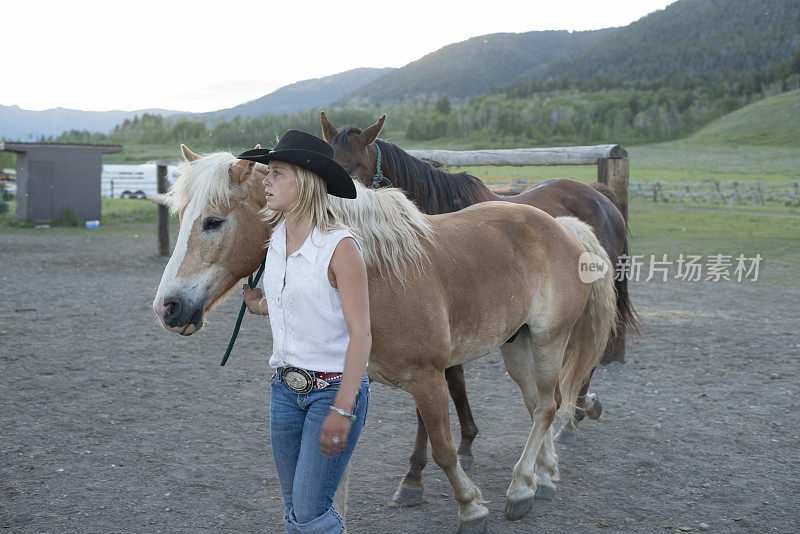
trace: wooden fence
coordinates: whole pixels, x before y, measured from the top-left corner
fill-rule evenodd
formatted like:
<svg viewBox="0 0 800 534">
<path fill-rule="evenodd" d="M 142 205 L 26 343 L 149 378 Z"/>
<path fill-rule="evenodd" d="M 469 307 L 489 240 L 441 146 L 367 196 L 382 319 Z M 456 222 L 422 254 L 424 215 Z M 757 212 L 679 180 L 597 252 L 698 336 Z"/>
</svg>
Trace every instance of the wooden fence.
<svg viewBox="0 0 800 534">
<path fill-rule="evenodd" d="M 619 145 L 607 145 L 541 148 L 461 151 L 437 150 L 407 150 L 409 154 L 437 166 L 546 166 L 569 165 L 598 165 L 598 181 L 609 186 L 618 198 L 626 221 L 628 217 L 627 209 L 628 203 L 629 163 L 627 152 Z"/>
<path fill-rule="evenodd" d="M 755 181 L 742 182 L 738 181 L 725 182 L 713 180 L 700 182 L 687 183 L 673 182 L 639 182 L 631 183 L 629 189 L 629 199 L 639 198 L 655 202 L 676 203 L 686 203 L 727 206 L 800 206 L 800 194 L 798 182 L 780 182 L 766 183 Z"/>
</svg>

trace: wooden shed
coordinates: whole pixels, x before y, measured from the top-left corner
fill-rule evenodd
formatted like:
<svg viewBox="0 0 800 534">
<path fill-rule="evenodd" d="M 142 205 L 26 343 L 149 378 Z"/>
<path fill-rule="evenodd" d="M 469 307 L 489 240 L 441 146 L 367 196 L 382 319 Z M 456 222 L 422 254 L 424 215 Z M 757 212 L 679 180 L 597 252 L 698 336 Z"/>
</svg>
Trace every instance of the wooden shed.
<svg viewBox="0 0 800 534">
<path fill-rule="evenodd" d="M 17 153 L 17 208 L 16 213 L 19 218 L 41 222 L 50 222 L 62 219 L 66 209 L 70 208 L 77 217 L 84 220 L 101 219 L 101 194 L 102 154 L 121 152 L 121 145 L 94 145 L 6 142 L 0 144 L 0 150 Z"/>
</svg>

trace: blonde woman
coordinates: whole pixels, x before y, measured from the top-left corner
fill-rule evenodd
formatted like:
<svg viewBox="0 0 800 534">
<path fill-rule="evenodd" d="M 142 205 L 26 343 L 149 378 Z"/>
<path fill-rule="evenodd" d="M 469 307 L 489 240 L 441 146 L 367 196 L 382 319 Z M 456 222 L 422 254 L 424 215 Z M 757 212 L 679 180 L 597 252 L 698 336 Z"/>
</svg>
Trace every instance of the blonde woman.
<svg viewBox="0 0 800 534">
<path fill-rule="evenodd" d="M 338 533 L 344 531 L 344 522 L 331 501 L 365 422 L 369 400 L 369 385 L 365 374 L 371 342 L 366 266 L 359 247 L 350 231 L 337 222 L 327 208 L 327 194 L 355 199 L 356 190 L 349 175 L 333 158 L 333 149 L 328 143 L 306 132 L 289 129 L 272 150 L 256 149 L 241 154 L 239 158 L 267 164 L 269 171 L 263 182 L 267 203 L 267 219 L 274 227 L 267 254 L 262 290 L 243 285 L 244 299 L 250 313 L 269 315 L 273 339 L 273 350 L 269 365 L 277 370 L 271 381 L 270 431 L 273 455 L 285 507 L 284 526 L 288 533 Z"/>
</svg>

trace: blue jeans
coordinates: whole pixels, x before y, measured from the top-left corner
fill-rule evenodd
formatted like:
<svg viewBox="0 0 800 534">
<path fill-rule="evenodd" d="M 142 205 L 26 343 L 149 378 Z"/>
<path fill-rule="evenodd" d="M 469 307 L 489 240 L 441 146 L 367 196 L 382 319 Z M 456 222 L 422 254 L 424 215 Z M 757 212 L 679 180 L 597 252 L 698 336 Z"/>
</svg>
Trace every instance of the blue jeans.
<svg viewBox="0 0 800 534">
<path fill-rule="evenodd" d="M 357 393 L 352 413 L 358 418 L 351 425 L 345 449 L 337 456 L 330 458 L 321 454 L 319 442 L 323 421 L 331 412 L 330 408 L 339 389 L 340 380 L 333 381 L 324 389 L 314 389 L 304 396 L 294 393 L 274 375 L 271 381 L 270 428 L 273 457 L 281 488 L 282 498 L 285 507 L 284 524 L 287 534 L 317 534 L 340 533 L 344 531 L 344 522 L 331 502 L 363 428 L 368 410 L 370 392 L 366 375 Z"/>
</svg>

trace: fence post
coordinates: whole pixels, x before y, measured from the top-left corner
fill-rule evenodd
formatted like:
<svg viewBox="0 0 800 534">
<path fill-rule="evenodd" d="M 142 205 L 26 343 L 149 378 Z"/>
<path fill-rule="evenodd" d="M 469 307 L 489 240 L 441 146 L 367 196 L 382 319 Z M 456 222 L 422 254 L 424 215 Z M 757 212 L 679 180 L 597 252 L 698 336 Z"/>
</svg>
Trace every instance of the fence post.
<svg viewBox="0 0 800 534">
<path fill-rule="evenodd" d="M 158 207 L 158 252 L 160 256 L 169 256 L 170 251 L 169 240 L 169 212 L 166 206 L 159 204 Z M 167 166 L 166 162 L 159 162 L 157 165 L 157 191 L 159 195 L 167 194 Z"/>
<path fill-rule="evenodd" d="M 629 161 L 627 157 L 622 157 L 618 158 L 604 158 L 598 159 L 598 182 L 608 185 L 617 198 L 620 204 L 623 217 L 627 223 L 628 217 L 628 195 L 629 173 Z"/>
</svg>

